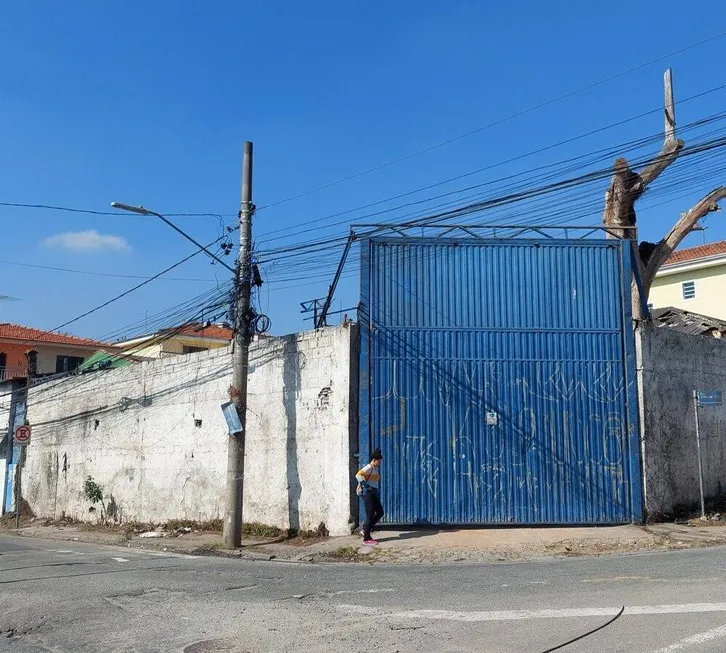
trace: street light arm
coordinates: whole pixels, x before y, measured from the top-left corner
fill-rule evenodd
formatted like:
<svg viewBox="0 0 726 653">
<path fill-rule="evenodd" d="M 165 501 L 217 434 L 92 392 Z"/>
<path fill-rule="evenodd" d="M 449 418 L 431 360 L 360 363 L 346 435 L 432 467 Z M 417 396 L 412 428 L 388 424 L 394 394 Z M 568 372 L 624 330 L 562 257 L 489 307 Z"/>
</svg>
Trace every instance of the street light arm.
<svg viewBox="0 0 726 653">
<path fill-rule="evenodd" d="M 157 217 L 185 238 L 197 246 L 203 252 L 226 268 L 231 272 L 236 275 L 236 270 L 230 266 L 220 258 L 207 249 L 207 248 L 185 232 L 161 214 L 141 206 L 135 206 L 112 201 L 111 206 L 117 209 L 142 215 L 151 215 Z"/>
</svg>

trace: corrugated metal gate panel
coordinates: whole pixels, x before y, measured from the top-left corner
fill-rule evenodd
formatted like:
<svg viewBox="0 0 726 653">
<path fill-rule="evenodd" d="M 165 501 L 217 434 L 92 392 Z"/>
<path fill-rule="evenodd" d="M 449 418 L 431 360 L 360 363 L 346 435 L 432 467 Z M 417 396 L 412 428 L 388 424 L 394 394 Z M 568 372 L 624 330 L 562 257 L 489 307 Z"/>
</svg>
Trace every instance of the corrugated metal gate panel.
<svg viewBox="0 0 726 653">
<path fill-rule="evenodd" d="M 404 523 L 620 523 L 638 519 L 641 511 L 638 443 L 630 396 L 634 372 L 627 350 L 629 286 L 620 281 L 631 273 L 619 241 L 430 241 L 371 240 L 363 244 L 362 415 L 362 442 L 383 448 L 384 458 L 382 490 L 387 522 Z"/>
</svg>

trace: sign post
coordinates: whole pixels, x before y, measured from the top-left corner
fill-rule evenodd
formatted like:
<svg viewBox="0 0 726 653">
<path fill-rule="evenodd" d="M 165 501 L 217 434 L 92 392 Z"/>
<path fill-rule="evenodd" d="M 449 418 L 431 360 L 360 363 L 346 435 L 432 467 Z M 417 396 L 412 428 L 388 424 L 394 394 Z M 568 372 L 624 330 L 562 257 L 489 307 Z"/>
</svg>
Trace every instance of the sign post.
<svg viewBox="0 0 726 653">
<path fill-rule="evenodd" d="M 21 502 L 21 484 L 22 454 L 15 466 L 15 521 L 16 529 L 18 529 L 20 524 Z M 14 444 L 24 447 L 30 444 L 32 431 L 29 424 L 16 426 L 14 433 Z"/>
<path fill-rule="evenodd" d="M 699 407 L 713 407 L 722 405 L 722 391 L 694 391 L 693 396 L 694 400 L 694 404 L 696 431 L 696 437 L 698 461 L 699 485 L 700 498 L 701 518 L 705 519 L 705 509 L 703 477 L 700 430 L 699 413 Z"/>
</svg>

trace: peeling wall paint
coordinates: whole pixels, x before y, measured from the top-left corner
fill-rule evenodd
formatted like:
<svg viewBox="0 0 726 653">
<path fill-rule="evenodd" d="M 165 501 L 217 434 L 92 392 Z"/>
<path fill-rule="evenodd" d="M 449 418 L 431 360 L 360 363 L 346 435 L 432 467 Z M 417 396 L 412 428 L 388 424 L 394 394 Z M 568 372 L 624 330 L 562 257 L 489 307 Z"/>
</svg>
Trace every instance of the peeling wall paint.
<svg viewBox="0 0 726 653">
<path fill-rule="evenodd" d="M 83 521 L 97 519 L 83 495 L 83 482 L 89 474 L 102 488 L 118 520 L 161 523 L 171 519 L 210 520 L 223 516 L 227 457 L 227 430 L 221 409 L 231 382 L 231 355 L 228 348 L 153 361 L 39 385 L 30 388 L 28 414 L 34 431 L 23 473 L 24 496 L 37 516 L 58 518 L 63 514 Z M 314 529 L 323 521 L 331 534 L 348 534 L 351 516 L 350 483 L 351 449 L 358 444 L 350 441 L 350 384 L 351 356 L 357 356 L 355 326 L 322 329 L 280 338 L 263 338 L 252 344 L 248 390 L 248 423 L 246 444 L 244 520 L 283 528 Z"/>
<path fill-rule="evenodd" d="M 709 337 L 689 335 L 645 324 L 639 330 L 639 366 L 643 439 L 646 508 L 651 517 L 659 513 L 670 514 L 679 505 L 693 506 L 699 502 L 698 468 L 693 397 L 693 390 L 726 390 L 726 342 Z M 723 493 L 726 489 L 726 406 L 699 409 L 701 427 L 704 480 L 704 492 L 707 497 Z"/>
</svg>

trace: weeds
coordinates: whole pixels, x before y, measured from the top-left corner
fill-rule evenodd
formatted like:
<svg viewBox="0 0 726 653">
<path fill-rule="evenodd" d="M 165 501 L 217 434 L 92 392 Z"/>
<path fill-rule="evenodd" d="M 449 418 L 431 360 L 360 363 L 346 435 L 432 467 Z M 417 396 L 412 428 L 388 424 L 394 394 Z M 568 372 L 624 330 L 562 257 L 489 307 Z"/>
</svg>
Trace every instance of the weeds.
<svg viewBox="0 0 726 653">
<path fill-rule="evenodd" d="M 361 555 L 358 548 L 351 546 L 344 546 L 333 550 L 326 554 L 326 557 L 333 560 L 349 562 L 357 562 L 367 558 Z"/>
<path fill-rule="evenodd" d="M 184 520 L 174 519 L 166 522 L 163 528 L 167 531 L 182 531 L 191 529 L 191 531 L 198 532 L 221 532 L 223 524 L 221 519 L 215 519 L 201 522 L 190 520 Z"/>
<path fill-rule="evenodd" d="M 95 504 L 100 503 L 102 511 L 101 516 L 105 519 L 106 509 L 102 487 L 95 482 L 93 478 L 89 474 L 84 483 L 84 494 L 86 498 L 92 505 L 91 511 L 95 511 Z"/>
<path fill-rule="evenodd" d="M 254 522 L 252 523 L 247 523 L 243 524 L 242 532 L 244 536 L 250 537 L 271 538 L 278 538 L 283 535 L 283 531 L 279 528 Z"/>
</svg>

